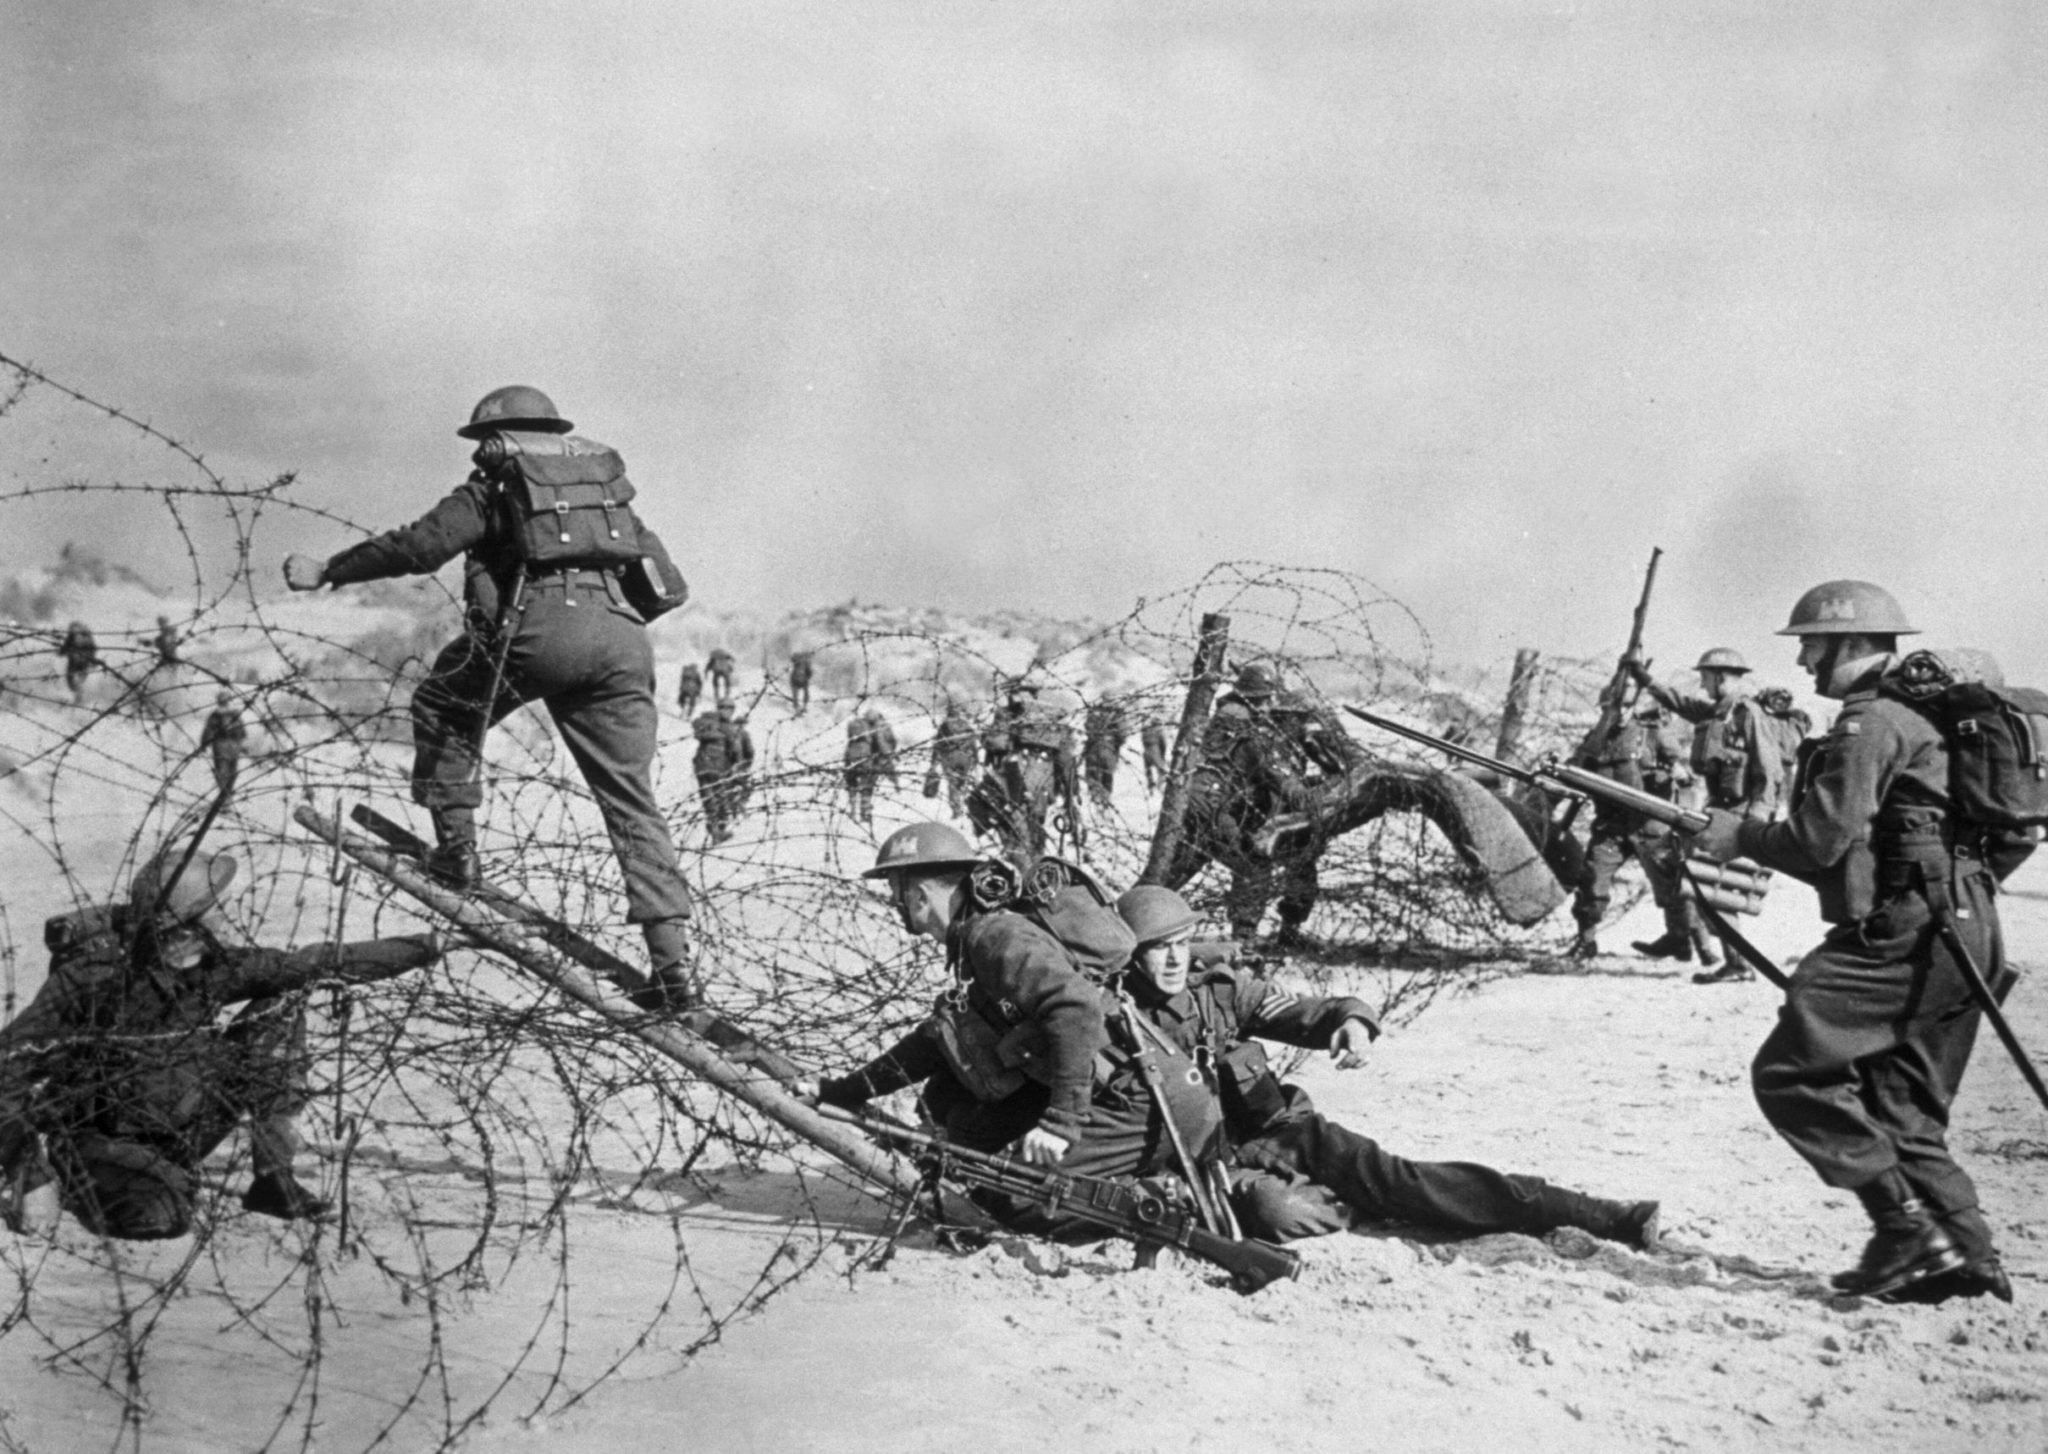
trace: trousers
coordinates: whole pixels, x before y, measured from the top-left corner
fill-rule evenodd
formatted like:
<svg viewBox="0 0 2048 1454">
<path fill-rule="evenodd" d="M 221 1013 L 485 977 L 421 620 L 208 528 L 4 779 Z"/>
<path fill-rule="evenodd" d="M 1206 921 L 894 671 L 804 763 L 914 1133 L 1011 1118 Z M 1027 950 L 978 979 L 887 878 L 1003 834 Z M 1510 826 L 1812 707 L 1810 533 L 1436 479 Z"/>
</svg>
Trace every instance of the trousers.
<svg viewBox="0 0 2048 1454">
<path fill-rule="evenodd" d="M 470 632 L 442 650 L 412 701 L 415 753 L 412 783 L 414 800 L 431 811 L 472 814 L 483 798 L 476 753 L 486 727 L 535 699 L 543 702 L 599 808 L 624 878 L 629 923 L 688 917 L 693 909 L 668 826 L 655 797 L 651 778 L 658 726 L 652 649 L 645 629 L 609 578 L 582 573 L 571 579 L 547 578 L 527 586 L 527 606 L 512 620 L 502 679 L 494 697 L 492 644 Z"/>
</svg>

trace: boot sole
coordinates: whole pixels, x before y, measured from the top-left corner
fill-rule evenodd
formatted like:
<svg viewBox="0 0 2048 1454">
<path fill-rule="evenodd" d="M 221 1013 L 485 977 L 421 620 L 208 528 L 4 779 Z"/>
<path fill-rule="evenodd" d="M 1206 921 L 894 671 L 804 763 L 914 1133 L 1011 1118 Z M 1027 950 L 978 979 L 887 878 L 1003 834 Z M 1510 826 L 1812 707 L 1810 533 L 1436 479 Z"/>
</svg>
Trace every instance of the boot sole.
<svg viewBox="0 0 2048 1454">
<path fill-rule="evenodd" d="M 1931 1277 L 1959 1270 L 1965 1266 L 1967 1260 L 1960 1251 L 1951 1247 L 1947 1250 L 1900 1270 L 1881 1280 L 1840 1290 L 1851 1295 L 1876 1299 L 1892 1296 Z"/>
</svg>

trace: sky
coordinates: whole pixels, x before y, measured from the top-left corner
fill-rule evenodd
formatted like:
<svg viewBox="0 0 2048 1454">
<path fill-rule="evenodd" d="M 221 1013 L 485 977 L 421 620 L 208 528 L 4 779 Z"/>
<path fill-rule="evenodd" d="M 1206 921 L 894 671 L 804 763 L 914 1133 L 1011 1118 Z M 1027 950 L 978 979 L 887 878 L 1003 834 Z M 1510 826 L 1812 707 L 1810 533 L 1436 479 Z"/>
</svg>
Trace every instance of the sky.
<svg viewBox="0 0 2048 1454">
<path fill-rule="evenodd" d="M 1661 663 L 1731 644 L 1789 682 L 1792 644 L 1770 636 L 1806 586 L 1843 575 L 1886 583 L 1935 642 L 1990 647 L 2017 678 L 2048 684 L 2048 506 L 2036 476 L 2048 439 L 2048 22 L 2037 5 L 1563 3 L 781 0 L 479 3 L 0 0 L 0 350 L 179 434 L 237 482 L 297 470 L 294 497 L 371 525 L 412 519 L 468 468 L 454 429 L 489 388 L 530 382 L 626 459 L 645 506 L 704 603 L 770 612 L 859 600 L 1114 617 L 1230 558 L 1355 570 L 1414 608 L 1446 656 L 1502 664 L 1518 645 L 1588 656 L 1619 646 L 1651 546 L 1666 550 L 1649 637 Z M 10 513 L 0 568 L 41 562 L 75 537 L 146 563 L 161 524 L 105 501 Z M 352 538 L 308 519 L 270 525 L 260 549 L 333 551 Z M 92 461 L 56 456 L 14 469 L 92 471 Z"/>
</svg>

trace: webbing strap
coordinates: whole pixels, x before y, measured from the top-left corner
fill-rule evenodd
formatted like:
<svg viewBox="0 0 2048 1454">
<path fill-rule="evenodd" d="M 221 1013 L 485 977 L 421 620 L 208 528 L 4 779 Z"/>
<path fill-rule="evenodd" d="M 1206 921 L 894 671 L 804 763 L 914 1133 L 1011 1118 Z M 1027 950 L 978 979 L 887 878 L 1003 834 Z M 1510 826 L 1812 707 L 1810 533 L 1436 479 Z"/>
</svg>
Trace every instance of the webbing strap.
<svg viewBox="0 0 2048 1454">
<path fill-rule="evenodd" d="M 1961 934 L 1953 899 L 1945 876 L 1923 871 L 1923 889 L 1938 928 L 1961 967 L 1970 992 L 2024 1078 L 2044 1108 L 2048 1108 L 2048 1087 L 2023 1048 Z"/>
</svg>

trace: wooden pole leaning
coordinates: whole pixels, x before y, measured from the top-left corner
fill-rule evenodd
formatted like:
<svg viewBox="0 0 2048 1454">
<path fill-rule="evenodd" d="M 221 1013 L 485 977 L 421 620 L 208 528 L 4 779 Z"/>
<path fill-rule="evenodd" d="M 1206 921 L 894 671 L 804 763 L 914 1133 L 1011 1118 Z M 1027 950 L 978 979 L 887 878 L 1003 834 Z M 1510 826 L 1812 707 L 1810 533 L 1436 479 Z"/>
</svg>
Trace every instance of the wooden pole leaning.
<svg viewBox="0 0 2048 1454">
<path fill-rule="evenodd" d="M 772 1077 L 730 1062 L 708 1042 L 671 1022 L 636 1008 L 613 992 L 586 967 L 521 934 L 517 926 L 475 902 L 428 879 L 406 858 L 345 830 L 307 803 L 293 812 L 298 823 L 500 955 L 514 966 L 643 1042 L 722 1093 L 741 1102 L 829 1154 L 866 1181 L 902 1197 L 913 1197 L 920 1187 L 920 1177 L 905 1161 L 879 1148 L 790 1095 Z"/>
<path fill-rule="evenodd" d="M 1213 701 L 1223 676 L 1229 638 L 1230 617 L 1219 613 L 1205 613 L 1201 619 L 1193 674 L 1163 787 L 1159 816 L 1146 866 L 1138 880 L 1140 884 L 1165 884 L 1182 840 L 1190 781 L 1197 762 Z"/>
</svg>

